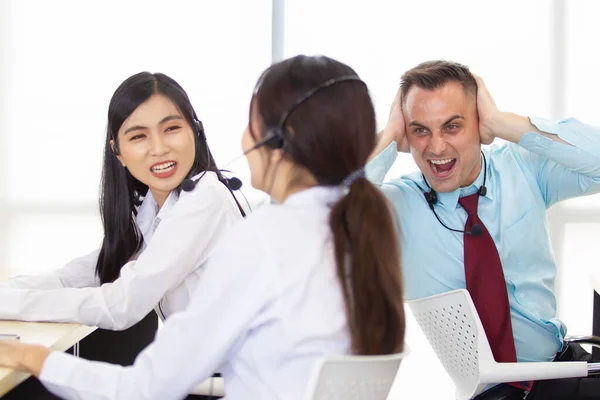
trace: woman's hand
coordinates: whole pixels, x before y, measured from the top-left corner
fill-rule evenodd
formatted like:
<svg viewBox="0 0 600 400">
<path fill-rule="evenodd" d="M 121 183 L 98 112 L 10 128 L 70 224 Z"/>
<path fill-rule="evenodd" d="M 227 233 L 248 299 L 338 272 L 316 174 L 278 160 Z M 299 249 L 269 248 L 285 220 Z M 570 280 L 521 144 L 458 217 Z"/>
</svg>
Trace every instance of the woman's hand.
<svg viewBox="0 0 600 400">
<path fill-rule="evenodd" d="M 19 340 L 0 340 L 0 366 L 28 372 L 36 376 L 39 376 L 44 363 L 50 352 L 50 350 L 44 346 L 21 343 Z"/>
</svg>

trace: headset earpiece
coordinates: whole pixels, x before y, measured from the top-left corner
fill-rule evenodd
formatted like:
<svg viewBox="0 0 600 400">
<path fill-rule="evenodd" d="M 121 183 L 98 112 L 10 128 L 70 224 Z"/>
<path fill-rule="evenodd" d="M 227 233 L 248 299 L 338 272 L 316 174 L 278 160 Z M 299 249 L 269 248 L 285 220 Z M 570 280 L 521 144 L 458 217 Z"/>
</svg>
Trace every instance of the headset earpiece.
<svg viewBox="0 0 600 400">
<path fill-rule="evenodd" d="M 205 131 L 204 130 L 203 123 L 198 119 L 194 119 L 194 126 L 196 134 L 197 135 L 199 139 L 204 139 L 202 140 L 206 141 Z"/>
<path fill-rule="evenodd" d="M 282 129 L 276 128 L 268 131 L 263 140 L 262 141 L 263 145 L 272 149 L 278 149 L 283 148 L 284 142 L 284 135 Z"/>
<path fill-rule="evenodd" d="M 112 148 L 112 150 L 115 156 L 119 156 L 120 154 L 119 145 L 117 140 L 115 139 L 112 140 L 113 145 L 111 146 Z"/>
<path fill-rule="evenodd" d="M 262 146 L 266 146 L 272 149 L 280 149 L 284 148 L 285 142 L 285 128 L 287 120 L 295 109 L 318 92 L 333 85 L 345 82 L 358 82 L 362 84 L 365 84 L 357 75 L 349 75 L 330 79 L 318 86 L 310 90 L 300 97 L 281 117 L 277 126 L 267 130 L 263 139 L 256 143 L 251 150 L 258 148 Z"/>
</svg>

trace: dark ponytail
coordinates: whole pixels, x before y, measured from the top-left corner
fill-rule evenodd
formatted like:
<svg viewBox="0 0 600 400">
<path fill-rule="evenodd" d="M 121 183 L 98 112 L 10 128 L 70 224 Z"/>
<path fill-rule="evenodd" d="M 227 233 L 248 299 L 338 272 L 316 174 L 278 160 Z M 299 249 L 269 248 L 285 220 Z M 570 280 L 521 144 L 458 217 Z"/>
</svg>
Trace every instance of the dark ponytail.
<svg viewBox="0 0 600 400">
<path fill-rule="evenodd" d="M 347 316 L 352 336 L 353 353 L 370 355 L 396 353 L 402 351 L 405 328 L 400 262 L 400 256 L 394 221 L 387 201 L 379 189 L 363 177 L 355 181 L 351 186 L 348 194 L 333 206 L 330 218 L 330 225 L 333 233 L 338 276 L 342 285 L 344 296 L 347 305 Z"/>
<path fill-rule="evenodd" d="M 359 178 L 349 185 L 349 192 L 331 207 L 330 223 L 335 249 L 337 272 L 345 301 L 353 353 L 372 355 L 400 352 L 403 348 L 405 328 L 400 253 L 395 221 L 388 203 L 381 192 L 365 178 Z M 285 127 L 284 156 L 309 172 L 322 186 L 340 186 L 349 175 L 363 168 L 376 143 L 375 111 L 367 89 L 362 82 L 346 81 L 316 92 L 289 115 Z M 357 75 L 350 67 L 326 57 L 298 56 L 273 65 L 264 73 L 259 81 L 251 107 L 255 107 L 264 129 L 260 137 L 251 131 L 256 140 L 263 138 L 264 133 L 278 126 L 281 116 L 305 94 L 337 77 Z"/>
</svg>

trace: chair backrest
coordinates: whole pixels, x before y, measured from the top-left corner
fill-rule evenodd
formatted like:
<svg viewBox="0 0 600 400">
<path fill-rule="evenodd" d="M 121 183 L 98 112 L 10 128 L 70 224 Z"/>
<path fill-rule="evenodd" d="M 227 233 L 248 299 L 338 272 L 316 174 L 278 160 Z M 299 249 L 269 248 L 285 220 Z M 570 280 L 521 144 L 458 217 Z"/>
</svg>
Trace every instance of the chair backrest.
<svg viewBox="0 0 600 400">
<path fill-rule="evenodd" d="M 345 356 L 333 357 L 324 359 L 316 365 L 305 396 L 305 400 L 357 400 L 361 399 L 378 400 L 386 400 L 394 380 L 404 353 L 399 354 L 376 356 Z"/>
<path fill-rule="evenodd" d="M 493 361 L 494 359 L 482 325 L 470 296 L 466 290 L 460 289 L 445 293 L 407 302 L 414 316 L 442 364 L 456 386 L 458 399 L 468 399 L 485 388 L 486 384 L 480 381 L 480 362 L 485 361 Z"/>
</svg>

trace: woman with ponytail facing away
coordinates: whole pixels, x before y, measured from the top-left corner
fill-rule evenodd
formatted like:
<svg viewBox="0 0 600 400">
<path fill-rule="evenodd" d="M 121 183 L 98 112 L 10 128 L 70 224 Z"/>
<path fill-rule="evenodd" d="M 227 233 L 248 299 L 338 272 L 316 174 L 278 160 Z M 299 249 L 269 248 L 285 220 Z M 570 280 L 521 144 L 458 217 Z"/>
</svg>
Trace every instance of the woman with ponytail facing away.
<svg viewBox="0 0 600 400">
<path fill-rule="evenodd" d="M 251 100 L 249 122 L 241 141 L 250 166 L 252 186 L 269 194 L 278 203 L 262 208 L 227 232 L 210 257 L 187 310 L 168 319 L 153 344 L 141 353 L 132 367 L 116 367 L 79 359 L 40 347 L 5 341 L 0 344 L 0 364 L 31 371 L 52 391 L 65 398 L 116 399 L 170 399 L 184 397 L 189 389 L 218 370 L 223 374 L 227 399 L 302 399 L 314 366 L 323 357 L 346 354 L 367 355 L 391 354 L 403 351 L 405 325 L 400 265 L 395 220 L 382 193 L 365 178 L 363 168 L 376 143 L 375 113 L 367 88 L 350 67 L 329 58 L 298 56 L 270 66 L 260 78 Z M 202 329 L 206 322 L 211 320 L 211 330 Z"/>
</svg>

